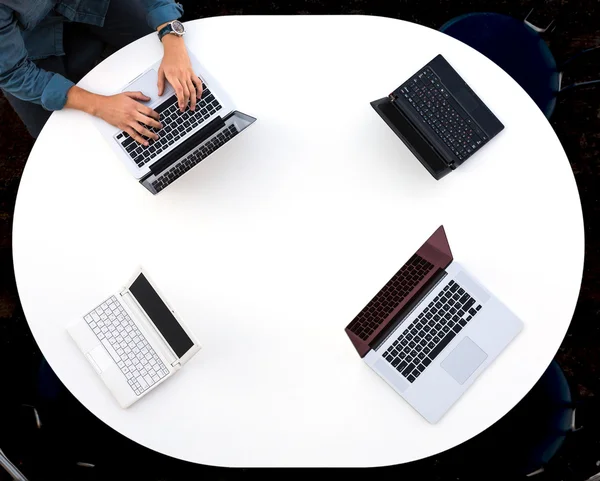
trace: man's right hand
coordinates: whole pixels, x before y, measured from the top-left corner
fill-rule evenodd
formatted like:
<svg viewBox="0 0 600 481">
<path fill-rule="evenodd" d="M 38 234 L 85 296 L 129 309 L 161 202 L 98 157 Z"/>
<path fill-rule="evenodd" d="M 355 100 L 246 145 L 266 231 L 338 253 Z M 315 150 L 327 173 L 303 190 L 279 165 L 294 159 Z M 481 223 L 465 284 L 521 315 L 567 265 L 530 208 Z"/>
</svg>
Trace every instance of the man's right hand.
<svg viewBox="0 0 600 481">
<path fill-rule="evenodd" d="M 89 92 L 74 85 L 68 92 L 65 107 L 81 110 L 98 117 L 129 134 L 132 138 L 141 144 L 148 145 L 148 139 L 157 139 L 158 135 L 148 130 L 144 125 L 158 129 L 162 128 L 159 119 L 159 114 L 138 101 L 147 101 L 151 99 L 140 92 L 126 92 L 110 96 L 103 96 Z"/>
<path fill-rule="evenodd" d="M 110 96 L 100 98 L 95 110 L 95 115 L 129 134 L 133 139 L 142 144 L 148 146 L 148 138 L 158 139 L 158 135 L 148 130 L 144 125 L 158 129 L 163 128 L 159 121 L 159 114 L 153 110 L 137 101 L 149 101 L 150 98 L 139 92 L 126 92 Z"/>
</svg>

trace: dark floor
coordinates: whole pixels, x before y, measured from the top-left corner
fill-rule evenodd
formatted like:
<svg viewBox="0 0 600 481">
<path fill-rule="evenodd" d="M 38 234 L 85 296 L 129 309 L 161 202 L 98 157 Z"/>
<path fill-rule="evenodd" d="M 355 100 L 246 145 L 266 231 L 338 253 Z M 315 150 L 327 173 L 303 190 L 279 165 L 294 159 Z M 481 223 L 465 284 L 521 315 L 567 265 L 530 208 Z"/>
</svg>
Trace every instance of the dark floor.
<svg viewBox="0 0 600 481">
<path fill-rule="evenodd" d="M 106 427 L 84 409 L 67 393 L 62 393 L 54 404 L 40 404 L 35 379 L 42 357 L 30 332 L 20 306 L 13 273 L 11 251 L 11 232 L 13 209 L 21 174 L 33 142 L 0 94 L 0 362 L 11 369 L 5 370 L 0 397 L 0 443 L 6 443 L 1 432 L 13 432 L 5 427 L 18 430 L 8 444 L 0 444 L 0 448 L 14 456 L 31 479 L 143 479 L 154 480 L 195 479 L 224 480 L 288 476 L 290 473 L 218 469 L 178 462 L 139 447 Z M 579 91 L 560 99 L 552 124 L 567 153 L 580 191 L 586 227 L 586 260 L 581 293 L 571 327 L 557 355 L 557 359 L 566 373 L 575 398 L 594 401 L 600 394 L 600 328 L 598 323 L 600 310 L 600 224 L 596 222 L 600 207 L 600 88 Z M 583 48 L 600 44 L 600 4 L 599 0 L 489 1 L 446 0 L 410 2 L 406 0 L 384 1 L 349 0 L 335 4 L 320 0 L 299 0 L 280 2 L 207 0 L 203 2 L 180 0 L 186 9 L 185 19 L 232 14 L 368 14 L 398 18 L 437 28 L 450 18 L 470 11 L 495 11 L 523 18 L 532 6 L 538 6 L 540 24 L 551 18 L 557 18 L 556 29 L 547 39 L 556 57 L 562 60 Z M 539 479 L 585 480 L 600 470 L 600 411 L 588 407 L 583 410 L 584 429 L 568 440 L 559 454 L 556 471 Z M 434 480 L 464 479 L 463 467 L 453 451 L 420 462 L 379 471 L 384 476 Z M 600 78 L 600 55 L 593 55 L 571 71 L 569 77 L 579 80 Z M 475 479 L 497 479 L 497 468 L 507 460 L 491 458 L 485 472 L 480 472 Z M 26 404 L 38 405 L 44 426 L 36 429 L 33 412 Z M 75 461 L 95 463 L 97 468 L 76 467 Z M 100 442 L 90 442 L 89 432 L 98 433 Z M 543 173 L 543 158 L 539 169 Z M 0 472 L 0 481 L 6 477 Z"/>
</svg>

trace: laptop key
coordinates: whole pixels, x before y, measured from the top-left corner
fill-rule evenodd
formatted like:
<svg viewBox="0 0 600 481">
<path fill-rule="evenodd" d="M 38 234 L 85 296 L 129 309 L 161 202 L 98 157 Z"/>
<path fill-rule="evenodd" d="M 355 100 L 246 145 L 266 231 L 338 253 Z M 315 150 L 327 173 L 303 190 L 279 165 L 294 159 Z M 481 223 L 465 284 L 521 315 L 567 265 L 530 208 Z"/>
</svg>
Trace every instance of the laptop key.
<svg viewBox="0 0 600 481">
<path fill-rule="evenodd" d="M 177 99 L 176 95 L 172 95 L 171 97 L 164 102 L 158 106 L 154 108 L 155 112 L 159 113 L 160 114 L 171 107 L 171 106 L 176 104 L 177 100 Z"/>
<path fill-rule="evenodd" d="M 460 298 L 458 302 L 462 305 L 466 304 L 471 298 L 468 294 L 463 291 L 464 295 Z"/>
<path fill-rule="evenodd" d="M 149 387 L 144 377 L 138 377 L 137 380 L 139 384 L 140 384 L 143 389 L 144 390 L 148 388 Z"/>
<path fill-rule="evenodd" d="M 470 310 L 475 303 L 475 300 L 472 298 L 471 298 L 464 304 L 463 309 L 468 310 Z"/>
<path fill-rule="evenodd" d="M 449 332 L 431 352 L 430 351 L 429 357 L 433 359 L 435 359 L 439 354 L 452 340 L 455 336 L 456 334 L 453 332 Z"/>
<path fill-rule="evenodd" d="M 402 371 L 402 375 L 406 377 L 412 372 L 415 366 L 413 363 L 411 363 Z"/>
</svg>

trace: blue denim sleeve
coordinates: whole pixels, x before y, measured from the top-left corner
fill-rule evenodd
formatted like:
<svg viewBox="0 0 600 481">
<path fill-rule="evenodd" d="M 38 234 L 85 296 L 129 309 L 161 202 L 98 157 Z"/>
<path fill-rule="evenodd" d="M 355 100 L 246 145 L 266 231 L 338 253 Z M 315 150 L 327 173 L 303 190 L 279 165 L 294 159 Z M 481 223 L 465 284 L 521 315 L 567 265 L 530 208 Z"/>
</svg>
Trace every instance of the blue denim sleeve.
<svg viewBox="0 0 600 481">
<path fill-rule="evenodd" d="M 22 100 L 31 102 L 41 105 L 49 111 L 62 109 L 66 103 L 67 91 L 75 84 L 59 74 L 49 72 L 39 68 L 29 59 L 22 36 L 12 9 L 0 4 L 0 88 L 5 91 Z"/>
<path fill-rule="evenodd" d="M 147 22 L 152 29 L 156 30 L 159 25 L 178 19 L 183 15 L 183 6 L 180 4 L 172 0 L 142 0 L 142 2 L 146 8 L 147 14 Z"/>
</svg>

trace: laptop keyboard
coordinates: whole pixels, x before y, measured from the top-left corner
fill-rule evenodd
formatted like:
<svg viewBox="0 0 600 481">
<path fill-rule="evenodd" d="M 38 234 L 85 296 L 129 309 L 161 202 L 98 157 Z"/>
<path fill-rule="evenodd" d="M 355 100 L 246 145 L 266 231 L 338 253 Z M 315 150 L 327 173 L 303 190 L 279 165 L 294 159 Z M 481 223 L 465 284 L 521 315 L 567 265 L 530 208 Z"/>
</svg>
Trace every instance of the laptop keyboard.
<svg viewBox="0 0 600 481">
<path fill-rule="evenodd" d="M 414 382 L 427 367 L 477 313 L 482 308 L 456 281 L 451 281 L 447 285 L 387 349 L 383 356 L 396 370 L 410 382 Z"/>
<path fill-rule="evenodd" d="M 194 129 L 217 112 L 222 106 L 203 82 L 202 98 L 197 101 L 196 110 L 192 112 L 188 107 L 184 112 L 180 112 L 176 95 L 174 94 L 153 110 L 160 114 L 160 121 L 163 127 L 159 130 L 144 125 L 148 130 L 159 135 L 158 140 L 148 139 L 148 147 L 142 145 L 137 142 L 124 131 L 117 134 L 116 139 L 123 147 L 132 160 L 140 167 L 154 158 L 170 146 L 189 134 Z"/>
<path fill-rule="evenodd" d="M 416 285 L 433 269 L 433 265 L 418 255 L 414 255 L 392 278 L 375 296 L 354 319 L 349 326 L 349 330 L 363 340 L 367 340 L 374 332 L 403 300 L 409 295 Z"/>
<path fill-rule="evenodd" d="M 86 322 L 111 356 L 124 375 L 131 389 L 139 396 L 153 385 L 168 375 L 169 371 L 116 298 L 112 296 L 84 317 Z"/>
<path fill-rule="evenodd" d="M 403 85 L 399 91 L 421 118 L 437 135 L 459 160 L 464 161 L 488 141 L 488 137 L 476 124 L 463 108 L 458 105 L 431 68 L 427 67 Z"/>
<path fill-rule="evenodd" d="M 151 184 L 157 193 L 163 189 L 200 162 L 240 132 L 234 124 L 224 129 L 206 142 L 203 143 L 184 157 L 177 165 L 169 169 L 169 171 L 159 176 Z"/>
</svg>

